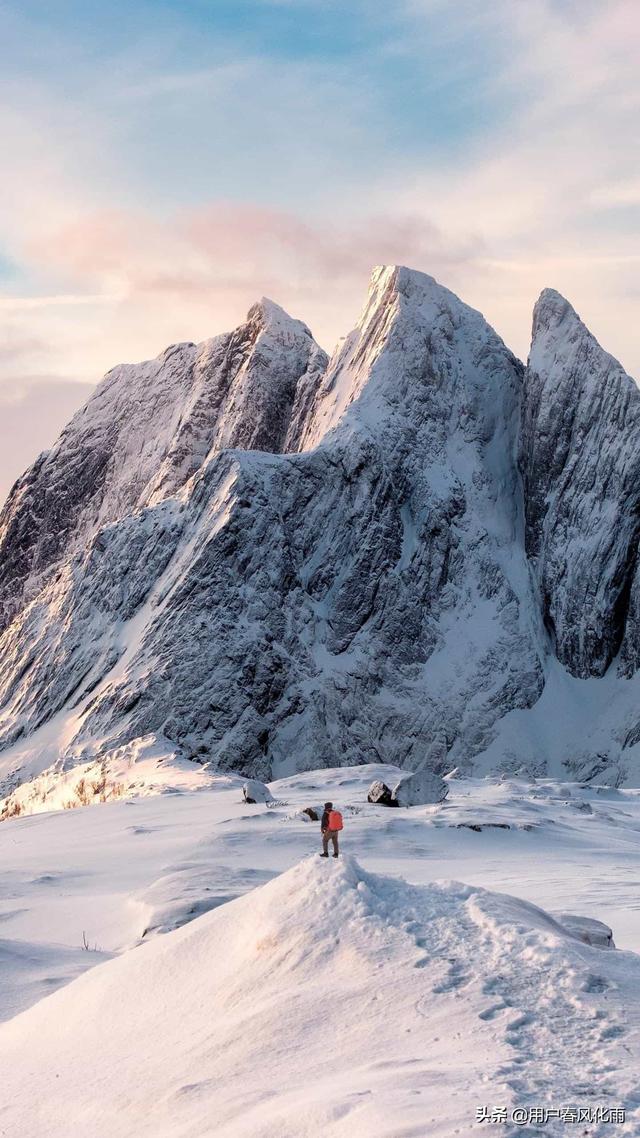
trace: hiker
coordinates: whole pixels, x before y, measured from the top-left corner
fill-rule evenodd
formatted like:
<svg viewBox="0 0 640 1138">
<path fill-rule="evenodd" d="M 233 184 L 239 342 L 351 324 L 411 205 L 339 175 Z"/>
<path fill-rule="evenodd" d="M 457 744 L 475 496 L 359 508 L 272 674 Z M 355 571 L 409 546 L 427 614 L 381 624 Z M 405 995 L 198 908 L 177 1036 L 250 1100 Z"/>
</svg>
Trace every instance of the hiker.
<svg viewBox="0 0 640 1138">
<path fill-rule="evenodd" d="M 328 857 L 328 845 L 330 840 L 333 845 L 333 858 L 339 857 L 338 834 L 343 828 L 343 822 L 341 813 L 333 808 L 332 802 L 327 802 L 324 806 L 324 810 L 321 821 L 321 827 L 323 851 L 320 857 Z"/>
</svg>

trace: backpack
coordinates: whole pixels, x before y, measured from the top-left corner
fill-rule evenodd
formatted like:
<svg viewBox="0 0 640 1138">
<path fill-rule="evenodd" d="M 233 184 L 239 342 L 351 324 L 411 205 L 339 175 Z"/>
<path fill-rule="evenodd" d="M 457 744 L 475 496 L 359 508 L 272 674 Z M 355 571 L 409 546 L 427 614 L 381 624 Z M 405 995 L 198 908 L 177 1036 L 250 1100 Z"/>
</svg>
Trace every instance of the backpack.
<svg viewBox="0 0 640 1138">
<path fill-rule="evenodd" d="M 343 829 L 343 823 L 342 814 L 338 811 L 332 809 L 329 813 L 328 823 L 329 821 L 329 829 L 333 831 L 339 831 Z"/>
</svg>

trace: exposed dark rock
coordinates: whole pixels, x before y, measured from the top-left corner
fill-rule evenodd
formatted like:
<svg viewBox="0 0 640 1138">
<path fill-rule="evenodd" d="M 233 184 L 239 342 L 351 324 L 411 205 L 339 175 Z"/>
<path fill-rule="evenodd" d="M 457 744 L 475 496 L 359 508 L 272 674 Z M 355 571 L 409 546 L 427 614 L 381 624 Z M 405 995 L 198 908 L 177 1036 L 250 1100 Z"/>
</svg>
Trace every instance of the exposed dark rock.
<svg viewBox="0 0 640 1138">
<path fill-rule="evenodd" d="M 393 798 L 391 789 L 383 782 L 376 780 L 370 786 L 367 797 L 367 801 L 374 804 L 388 806 L 397 806 L 397 802 Z"/>
<path fill-rule="evenodd" d="M 509 830 L 513 828 L 510 824 L 506 823 L 491 822 L 477 823 L 462 822 L 456 824 L 456 828 L 465 828 L 473 831 L 479 833 L 487 829 L 498 829 Z M 522 829 L 531 829 L 531 826 L 525 825 Z"/>
</svg>

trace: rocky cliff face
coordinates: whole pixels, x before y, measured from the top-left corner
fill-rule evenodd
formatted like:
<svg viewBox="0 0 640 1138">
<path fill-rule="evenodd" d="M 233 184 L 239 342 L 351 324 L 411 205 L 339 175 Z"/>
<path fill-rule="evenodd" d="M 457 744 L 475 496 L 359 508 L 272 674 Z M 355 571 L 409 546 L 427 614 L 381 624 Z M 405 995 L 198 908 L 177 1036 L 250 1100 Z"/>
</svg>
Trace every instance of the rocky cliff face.
<svg viewBox="0 0 640 1138">
<path fill-rule="evenodd" d="M 180 754 L 262 778 L 299 769 L 376 761 L 441 771 L 496 751 L 505 721 L 533 716 L 554 652 L 575 676 L 599 676 L 620 648 L 627 674 L 635 669 L 635 578 L 635 387 L 556 294 L 544 293 L 536 310 L 531 358 L 526 372 L 480 315 L 424 274 L 391 268 L 376 271 L 360 322 L 328 363 L 306 327 L 266 301 L 252 309 L 242 328 L 201 345 L 177 345 L 151 363 L 114 369 L 51 450 L 15 485 L 0 520 L 0 744 L 4 789 L 49 764 L 104 759 L 136 738 L 160 737 Z M 494 766 L 544 765 L 545 758 L 504 747 Z"/>
<path fill-rule="evenodd" d="M 482 747 L 502 711 L 534 702 L 543 682 L 529 611 L 519 597 L 527 572 L 523 552 L 513 552 L 519 530 L 516 454 L 521 368 L 480 317 L 429 278 L 398 269 L 377 277 L 361 325 L 329 366 L 297 434 L 298 453 L 285 456 L 226 451 L 210 458 L 200 471 L 184 508 L 177 551 L 151 604 L 144 642 L 128 669 L 88 704 L 81 737 L 158 732 L 221 763 L 261 777 L 290 768 L 395 758 L 410 767 L 426 762 L 435 741 L 461 757 Z"/>
<path fill-rule="evenodd" d="M 558 658 L 574 676 L 583 678 L 602 675 L 621 648 L 625 636 L 640 524 L 640 391 L 618 362 L 602 350 L 566 300 L 551 290 L 545 290 L 535 308 L 531 352 L 525 376 L 521 446 L 526 522 L 526 546 L 538 583 L 541 609 Z M 628 666 L 634 650 L 626 639 L 625 660 Z"/>
<path fill-rule="evenodd" d="M 101 528 L 178 492 L 201 465 L 211 450 L 227 447 L 278 450 L 282 448 L 298 386 L 310 385 L 326 366 L 326 355 L 319 349 L 305 325 L 288 317 L 277 305 L 265 300 L 251 308 L 246 323 L 233 332 L 196 345 L 191 343 L 172 345 L 153 361 L 137 365 L 122 365 L 109 372 L 86 405 L 76 414 L 51 451 L 45 452 L 14 486 L 0 516 L 0 630 L 6 627 L 23 605 L 37 595 L 59 562 L 85 547 Z"/>
</svg>

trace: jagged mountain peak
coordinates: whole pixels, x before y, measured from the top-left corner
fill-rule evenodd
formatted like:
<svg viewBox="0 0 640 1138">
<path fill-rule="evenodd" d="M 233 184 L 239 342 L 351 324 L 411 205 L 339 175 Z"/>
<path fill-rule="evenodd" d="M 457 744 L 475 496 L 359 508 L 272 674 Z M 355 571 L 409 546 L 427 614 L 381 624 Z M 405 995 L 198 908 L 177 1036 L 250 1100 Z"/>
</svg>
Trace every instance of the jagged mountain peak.
<svg viewBox="0 0 640 1138">
<path fill-rule="evenodd" d="M 135 364 L 121 364 L 110 370 L 82 409 L 72 419 L 52 449 L 40 457 L 15 486 L 0 516 L 0 630 L 11 620 L 24 598 L 37 591 L 58 560 L 87 545 L 96 530 L 177 493 L 192 477 L 212 452 L 234 447 L 278 452 L 284 445 L 299 387 L 313 391 L 327 362 L 305 323 L 294 319 L 272 301 L 263 299 L 251 308 L 246 321 L 236 329 L 196 344 L 187 341 L 168 346 L 154 359 Z"/>
<path fill-rule="evenodd" d="M 621 364 L 604 350 L 570 304 L 560 293 L 546 288 L 534 309 L 532 342 L 525 376 L 520 444 L 525 493 L 526 545 L 539 584 L 541 607 L 556 655 L 569 671 L 580 678 L 603 674 L 621 649 L 625 668 L 637 656 L 635 619 L 630 637 L 628 630 L 631 598 L 640 590 L 632 588 L 639 531 L 640 491 L 640 390 Z"/>
<path fill-rule="evenodd" d="M 424 272 L 401 265 L 377 265 L 371 274 L 367 298 L 356 327 L 364 330 L 370 322 L 377 310 L 394 306 L 399 303 L 408 304 L 414 309 L 423 309 L 427 315 L 431 305 L 431 316 L 445 308 L 450 314 L 457 311 L 478 314 L 467 305 L 454 293 L 432 276 Z"/>
<path fill-rule="evenodd" d="M 534 306 L 533 315 L 533 336 L 552 326 L 558 326 L 568 315 L 580 320 L 577 314 L 568 300 L 560 293 L 552 288 L 544 288 Z"/>
<path fill-rule="evenodd" d="M 452 339 L 456 331 L 464 327 L 464 334 L 468 336 L 472 350 L 478 338 L 498 344 L 514 359 L 495 330 L 490 326 L 481 312 L 467 304 L 455 293 L 430 274 L 401 265 L 377 266 L 371 275 L 367 299 L 355 329 L 362 339 L 369 338 L 373 331 L 390 331 L 391 325 L 380 324 L 380 313 L 386 311 L 408 323 L 419 325 L 422 333 L 427 335 L 427 347 L 441 340 Z"/>
<path fill-rule="evenodd" d="M 423 293 L 445 294 L 458 300 L 454 293 L 441 283 L 432 275 L 420 270 L 397 263 L 386 265 L 378 265 L 373 268 L 369 283 L 369 294 L 375 293 L 379 294 L 388 290 L 404 293 L 408 293 L 414 288 L 419 290 Z"/>
<path fill-rule="evenodd" d="M 263 296 L 260 300 L 254 303 L 248 311 L 245 323 L 254 326 L 261 331 L 279 331 L 286 330 L 293 334 L 300 334 L 312 339 L 312 333 L 308 326 L 302 321 L 293 317 L 281 306 L 269 298 Z"/>
<path fill-rule="evenodd" d="M 548 357 L 550 352 L 554 359 L 576 360 L 579 352 L 583 357 L 586 365 L 582 369 L 582 380 L 599 379 L 606 375 L 617 373 L 617 381 L 624 385 L 638 387 L 632 377 L 628 375 L 620 361 L 603 348 L 596 337 L 577 312 L 569 300 L 553 288 L 547 288 L 542 291 L 533 311 L 532 338 L 529 362 L 530 369 L 534 370 L 539 366 L 550 374 Z"/>
<path fill-rule="evenodd" d="M 501 550 L 512 541 L 518 523 L 516 441 L 521 373 L 513 356 L 480 315 L 427 275 L 396 265 L 376 270 L 363 316 L 323 375 L 326 360 L 304 327 L 264 301 L 237 331 L 190 350 L 189 372 L 173 375 L 177 357 L 147 379 L 155 394 L 159 378 L 181 385 L 180 418 L 152 456 L 132 494 L 118 495 L 119 521 L 101 532 L 97 545 L 73 529 L 78 548 L 90 548 L 76 574 L 76 593 L 49 603 L 60 647 L 56 683 L 45 687 L 36 672 L 8 675 L 11 729 L 65 703 L 72 683 L 86 706 L 74 746 L 160 733 L 191 756 L 205 750 L 221 764 L 261 775 L 290 764 L 358 762 L 394 750 L 408 767 L 435 755 L 432 735 L 446 704 L 447 738 L 438 737 L 439 764 L 457 739 L 464 751 L 487 739 L 501 702 L 495 684 L 517 685 L 519 706 L 534 701 L 540 686 L 539 663 L 514 586 L 526 577 L 522 550 L 506 561 Z M 468 627 L 475 600 L 487 593 L 486 618 L 463 647 L 445 613 L 458 599 L 459 617 Z M 98 594 L 109 617 L 84 648 L 87 624 Z M 120 435 L 135 455 L 148 437 L 148 426 L 138 436 L 127 415 Z M 116 631 L 142 605 L 143 638 Z M 461 675 L 477 690 L 476 711 L 461 697 Z M 139 565 L 113 593 L 136 547 Z M 428 662 L 439 651 L 452 659 L 443 672 Z M 113 665 L 125 641 L 133 644 L 126 664 Z M 515 649 L 507 666 L 505 638 Z M 246 458 L 246 450 L 270 452 Z"/>
<path fill-rule="evenodd" d="M 356 326 L 334 352 L 317 393 L 302 434 L 301 449 L 310 450 L 339 428 L 348 432 L 359 425 L 371 432 L 385 431 L 395 416 L 402 416 L 418 427 L 427 414 L 451 425 L 458 415 L 467 417 L 468 429 L 473 419 L 486 421 L 479 430 L 489 436 L 493 431 L 496 413 L 501 409 L 508 420 L 514 411 L 513 386 L 518 385 L 521 366 L 483 316 L 428 274 L 402 266 L 377 266 L 371 277 L 368 296 Z M 478 395 L 476 388 L 495 387 L 495 405 Z M 502 404 L 506 386 L 509 390 L 509 410 Z"/>
<path fill-rule="evenodd" d="M 160 351 L 157 356 L 132 363 L 122 363 L 114 366 L 106 373 L 98 388 L 103 386 L 109 379 L 117 381 L 124 369 L 135 369 L 148 368 L 155 364 L 161 364 L 174 357 L 191 357 L 196 353 L 203 353 L 210 347 L 227 340 L 231 337 L 255 339 L 259 336 L 286 332 L 293 336 L 300 336 L 313 340 L 312 332 L 304 322 L 292 316 L 282 307 L 274 301 L 264 296 L 251 305 L 244 320 L 230 333 L 219 333 L 198 342 L 190 341 L 179 341 L 169 344 Z"/>
</svg>

